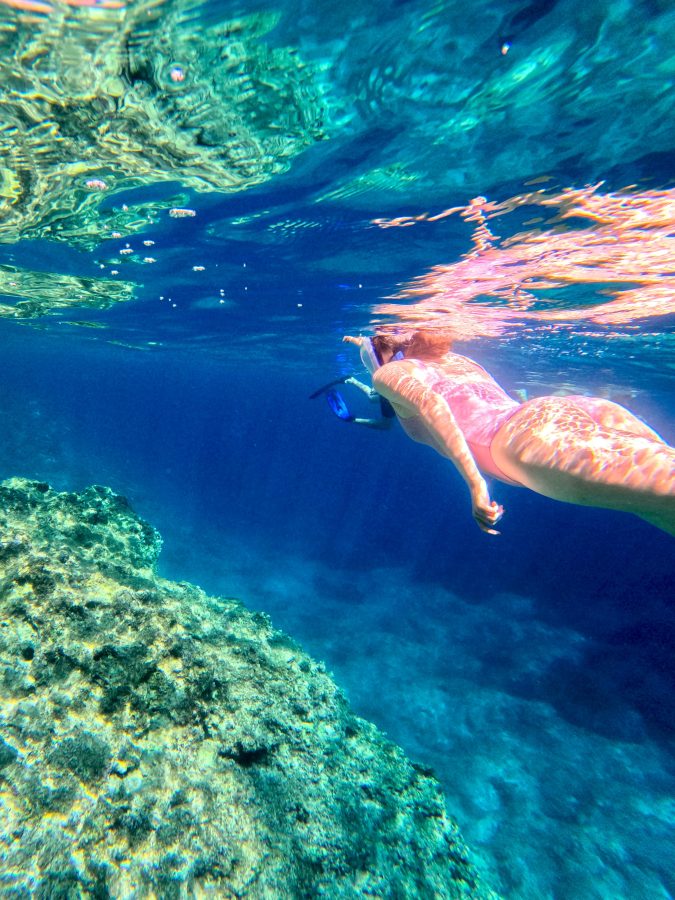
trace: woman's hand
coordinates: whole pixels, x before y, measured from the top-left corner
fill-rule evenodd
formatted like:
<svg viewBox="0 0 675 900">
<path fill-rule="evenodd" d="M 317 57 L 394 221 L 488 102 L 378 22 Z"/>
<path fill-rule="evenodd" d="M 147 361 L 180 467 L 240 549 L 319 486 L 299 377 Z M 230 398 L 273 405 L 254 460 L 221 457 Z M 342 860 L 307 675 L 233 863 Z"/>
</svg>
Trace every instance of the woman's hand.
<svg viewBox="0 0 675 900">
<path fill-rule="evenodd" d="M 493 527 L 500 521 L 504 513 L 504 507 L 488 499 L 487 503 L 473 503 L 472 508 L 473 517 L 479 527 L 484 533 L 492 535 L 497 535 L 501 533 Z"/>
</svg>

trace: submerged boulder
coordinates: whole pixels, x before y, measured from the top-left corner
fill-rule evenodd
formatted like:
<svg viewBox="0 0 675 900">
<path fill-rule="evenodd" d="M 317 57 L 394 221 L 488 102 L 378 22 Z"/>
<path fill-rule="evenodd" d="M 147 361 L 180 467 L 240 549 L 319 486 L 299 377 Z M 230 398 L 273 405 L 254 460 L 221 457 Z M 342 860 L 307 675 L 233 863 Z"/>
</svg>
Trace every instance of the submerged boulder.
<svg viewBox="0 0 675 900">
<path fill-rule="evenodd" d="M 154 569 L 161 542 L 158 532 L 135 515 L 124 499 L 105 487 L 91 487 L 81 493 L 57 493 L 43 483 L 13 479 L 0 484 L 0 891 L 5 897 L 241 897 L 260 898 L 349 897 L 442 898 L 492 896 L 479 882 L 455 825 L 447 818 L 439 785 L 429 772 L 412 764 L 370 724 L 356 717 L 327 673 L 263 615 L 249 612 L 236 600 L 209 597 L 192 585 L 161 580 Z"/>
</svg>

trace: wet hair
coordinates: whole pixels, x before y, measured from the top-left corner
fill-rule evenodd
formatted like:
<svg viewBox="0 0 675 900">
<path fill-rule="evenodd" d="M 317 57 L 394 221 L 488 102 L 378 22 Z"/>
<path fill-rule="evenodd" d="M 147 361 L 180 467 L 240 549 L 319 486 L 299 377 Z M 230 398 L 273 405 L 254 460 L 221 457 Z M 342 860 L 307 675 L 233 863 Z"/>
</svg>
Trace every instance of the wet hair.
<svg viewBox="0 0 675 900">
<path fill-rule="evenodd" d="M 445 355 L 452 348 L 452 338 L 446 334 L 418 331 L 411 334 L 402 335 L 388 334 L 380 334 L 372 337 L 372 345 L 381 362 L 385 359 L 389 359 L 398 352 L 402 352 L 404 357 L 425 360 L 435 360 Z"/>
<path fill-rule="evenodd" d="M 384 359 L 390 359 L 402 346 L 399 339 L 394 335 L 387 335 L 381 334 L 375 336 L 371 339 L 371 343 L 380 364 L 382 364 Z"/>
</svg>

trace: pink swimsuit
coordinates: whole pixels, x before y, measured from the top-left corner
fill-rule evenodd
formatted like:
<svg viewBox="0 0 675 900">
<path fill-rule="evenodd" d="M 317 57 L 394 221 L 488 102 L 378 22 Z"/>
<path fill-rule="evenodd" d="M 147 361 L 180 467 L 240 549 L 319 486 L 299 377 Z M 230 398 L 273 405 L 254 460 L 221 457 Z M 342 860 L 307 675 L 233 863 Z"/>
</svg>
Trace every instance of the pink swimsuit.
<svg viewBox="0 0 675 900">
<path fill-rule="evenodd" d="M 439 367 L 429 366 L 427 370 L 429 374 L 425 381 L 429 388 L 445 399 L 460 429 L 463 433 L 477 466 L 482 473 L 513 485 L 520 485 L 501 471 L 494 461 L 490 448 L 494 436 L 501 426 L 520 408 L 520 404 L 508 396 L 483 368 L 475 364 L 485 375 L 485 380 L 475 381 L 454 380 Z M 401 419 L 401 423 L 410 436 L 415 438 L 415 421 Z"/>
</svg>

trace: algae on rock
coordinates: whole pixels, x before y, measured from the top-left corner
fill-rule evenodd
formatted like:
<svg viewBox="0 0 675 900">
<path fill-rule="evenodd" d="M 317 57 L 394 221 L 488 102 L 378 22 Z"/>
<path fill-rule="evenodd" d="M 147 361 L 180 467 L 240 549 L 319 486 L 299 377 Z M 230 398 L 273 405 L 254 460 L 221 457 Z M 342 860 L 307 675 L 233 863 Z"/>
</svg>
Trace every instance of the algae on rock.
<svg viewBox="0 0 675 900">
<path fill-rule="evenodd" d="M 208 597 L 195 586 L 163 580 L 153 570 L 162 541 L 156 531 L 133 513 L 125 499 L 100 486 L 78 493 L 57 493 L 44 483 L 13 479 L 0 484 L 0 889 L 4 897 L 184 897 L 486 897 L 454 824 L 447 818 L 439 785 L 429 772 L 413 765 L 371 725 L 355 716 L 325 670 L 260 614 L 249 613 L 237 600 Z"/>
</svg>

